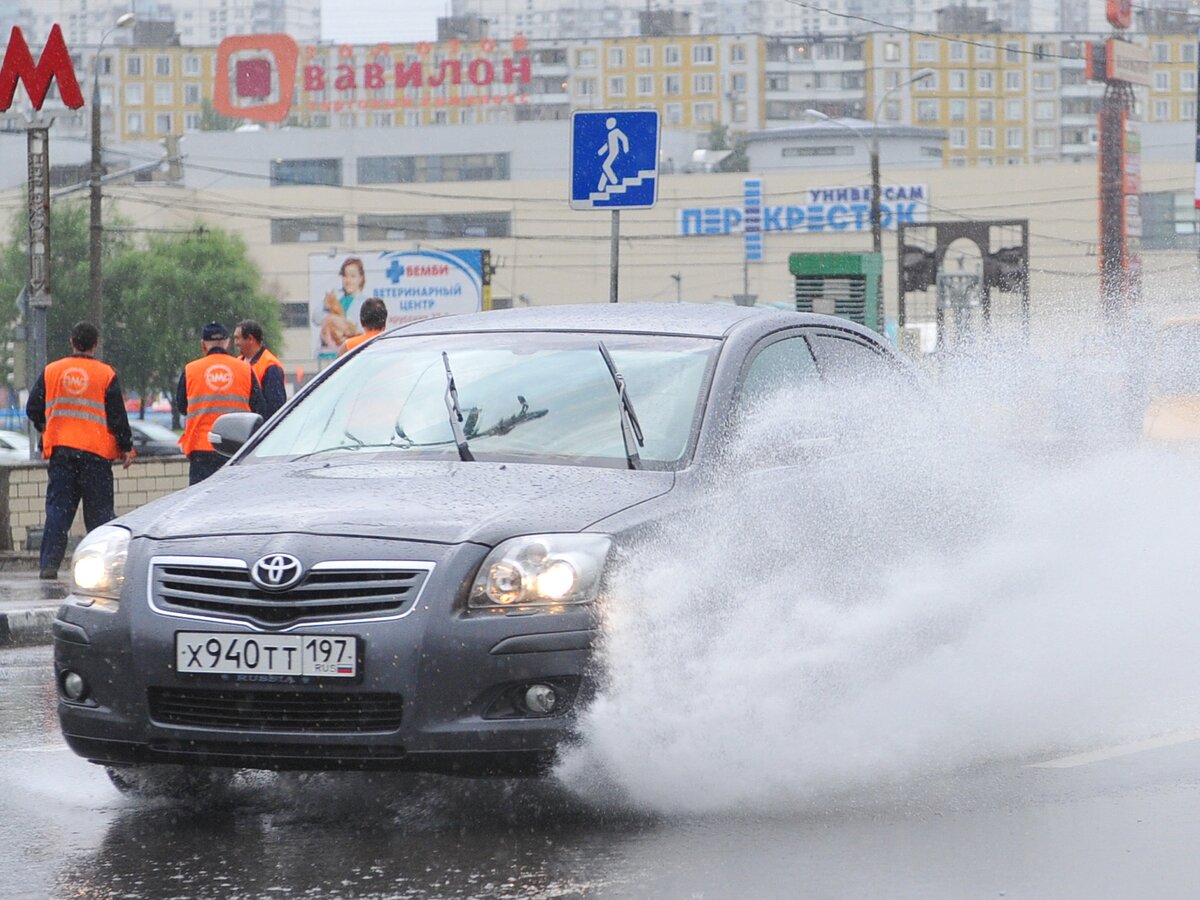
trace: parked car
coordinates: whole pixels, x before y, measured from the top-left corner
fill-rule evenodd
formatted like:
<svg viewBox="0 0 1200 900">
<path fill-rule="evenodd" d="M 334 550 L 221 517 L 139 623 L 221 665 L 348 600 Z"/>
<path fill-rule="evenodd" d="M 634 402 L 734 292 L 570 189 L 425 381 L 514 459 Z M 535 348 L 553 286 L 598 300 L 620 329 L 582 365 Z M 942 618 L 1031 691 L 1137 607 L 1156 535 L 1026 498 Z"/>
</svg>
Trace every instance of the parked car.
<svg viewBox="0 0 1200 900">
<path fill-rule="evenodd" d="M 12 465 L 30 462 L 31 457 L 29 436 L 22 432 L 10 430 L 0 430 L 0 465 Z"/>
<path fill-rule="evenodd" d="M 130 418 L 130 425 L 133 436 L 134 447 L 139 457 L 177 456 L 182 454 L 182 449 L 178 443 L 178 434 L 166 427 L 155 422 Z"/>
<path fill-rule="evenodd" d="M 599 304 L 500 311 L 422 321 L 391 331 L 337 361 L 265 426 L 250 413 L 224 415 L 213 428 L 231 462 L 200 485 L 132 512 L 88 534 L 72 558 L 73 587 L 55 626 L 55 664 L 62 731 L 74 752 L 106 767 L 121 788 L 142 788 L 172 772 L 215 775 L 224 767 L 295 769 L 393 768 L 475 775 L 543 772 L 592 689 L 589 662 L 614 555 L 700 500 L 728 442 L 730 423 L 769 390 L 813 391 L 834 411 L 844 382 L 860 375 L 908 383 L 918 374 L 874 333 L 840 318 L 720 305 Z M 858 439 L 843 447 L 824 424 L 812 436 L 813 453 L 862 452 Z M 780 501 L 778 472 L 763 480 L 767 496 Z M 230 496 L 252 501 L 231 508 Z"/>
</svg>

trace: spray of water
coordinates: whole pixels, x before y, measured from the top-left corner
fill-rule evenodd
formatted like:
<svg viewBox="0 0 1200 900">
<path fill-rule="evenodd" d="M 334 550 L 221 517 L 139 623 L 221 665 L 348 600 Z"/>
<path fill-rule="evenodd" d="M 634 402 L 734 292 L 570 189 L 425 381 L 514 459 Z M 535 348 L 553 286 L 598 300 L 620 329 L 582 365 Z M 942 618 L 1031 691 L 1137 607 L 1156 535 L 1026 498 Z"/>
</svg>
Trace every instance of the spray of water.
<svg viewBox="0 0 1200 900">
<path fill-rule="evenodd" d="M 623 558 L 606 610 L 599 696 L 582 717 L 579 742 L 563 755 L 557 774 L 583 794 L 616 793 L 639 807 L 670 813 L 791 810 L 949 774 L 994 761 L 1025 761 L 1200 727 L 1200 639 L 1196 587 L 1200 582 L 1200 448 L 1150 446 L 1140 437 L 1141 413 L 1156 376 L 1146 368 L 1155 348 L 1122 335 L 1120 341 L 1094 338 L 1035 354 L 1021 344 L 962 353 L 942 366 L 930 398 L 867 387 L 839 395 L 835 429 L 859 451 L 844 458 L 814 453 L 811 400 L 777 395 L 731 436 L 729 459 L 699 507 Z M 763 459 L 791 464 L 762 472 Z"/>
</svg>

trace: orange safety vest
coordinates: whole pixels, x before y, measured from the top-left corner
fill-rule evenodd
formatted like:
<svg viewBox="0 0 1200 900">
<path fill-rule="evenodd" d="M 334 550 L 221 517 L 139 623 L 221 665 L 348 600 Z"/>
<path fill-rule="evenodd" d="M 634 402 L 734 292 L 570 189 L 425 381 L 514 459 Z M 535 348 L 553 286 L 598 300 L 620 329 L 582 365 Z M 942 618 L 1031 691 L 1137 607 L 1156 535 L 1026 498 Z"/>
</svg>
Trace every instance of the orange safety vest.
<svg viewBox="0 0 1200 900">
<path fill-rule="evenodd" d="M 265 375 L 268 369 L 273 366 L 277 366 L 283 369 L 282 365 L 279 360 L 270 350 L 263 346 L 260 354 L 256 362 L 252 363 L 252 368 L 259 381 L 260 387 L 265 383 Z"/>
<path fill-rule="evenodd" d="M 189 363 L 185 368 L 186 393 L 188 406 L 185 430 L 179 442 L 186 455 L 196 451 L 214 451 L 208 436 L 216 419 L 223 414 L 237 412 L 250 412 L 249 399 L 251 395 L 253 371 L 248 363 L 227 353 L 213 353 Z"/>
<path fill-rule="evenodd" d="M 363 334 L 352 336 L 346 339 L 345 344 L 345 351 L 348 352 L 360 345 L 368 341 L 382 333 L 382 330 L 366 331 Z"/>
<path fill-rule="evenodd" d="M 46 425 L 43 437 L 43 456 L 48 459 L 56 446 L 69 447 L 89 452 L 110 460 L 118 459 L 120 454 L 115 437 L 109 429 L 105 405 L 105 395 L 116 374 L 112 367 L 91 357 L 69 356 L 47 365 L 44 372 L 46 395 Z"/>
</svg>

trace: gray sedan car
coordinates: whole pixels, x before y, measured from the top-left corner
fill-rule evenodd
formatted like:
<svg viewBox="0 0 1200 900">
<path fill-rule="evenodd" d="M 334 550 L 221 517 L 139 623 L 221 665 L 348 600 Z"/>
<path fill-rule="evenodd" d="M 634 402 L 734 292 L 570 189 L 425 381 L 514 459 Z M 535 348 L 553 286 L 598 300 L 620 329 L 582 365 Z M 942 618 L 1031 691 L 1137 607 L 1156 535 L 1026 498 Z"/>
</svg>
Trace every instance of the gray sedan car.
<svg viewBox="0 0 1200 900">
<path fill-rule="evenodd" d="M 394 768 L 475 775 L 543 772 L 593 688 L 592 653 L 608 577 L 621 550 L 702 500 L 737 420 L 755 398 L 777 390 L 797 392 L 859 378 L 912 381 L 915 371 L 875 334 L 840 318 L 719 305 L 605 304 L 502 311 L 424 321 L 391 331 L 343 358 L 313 382 L 264 428 L 252 414 L 224 416 L 213 432 L 233 459 L 210 480 L 132 512 L 88 534 L 73 556 L 73 588 L 55 623 L 55 663 L 62 730 L 73 751 L 108 768 L 120 787 L 152 772 L 219 773 L 233 768 L 298 769 Z"/>
</svg>

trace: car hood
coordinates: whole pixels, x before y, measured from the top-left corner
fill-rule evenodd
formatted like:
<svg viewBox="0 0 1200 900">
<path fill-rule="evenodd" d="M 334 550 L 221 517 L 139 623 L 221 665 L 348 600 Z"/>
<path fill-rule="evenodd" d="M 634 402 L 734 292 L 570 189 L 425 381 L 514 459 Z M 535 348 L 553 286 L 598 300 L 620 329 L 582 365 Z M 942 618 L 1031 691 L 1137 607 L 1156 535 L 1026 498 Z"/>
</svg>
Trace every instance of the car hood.
<svg viewBox="0 0 1200 900">
<path fill-rule="evenodd" d="M 673 472 L 505 463 L 422 461 L 385 462 L 378 461 L 345 463 L 310 462 L 228 466 L 201 484 L 153 502 L 120 519 L 138 535 L 159 539 L 282 532 L 389 538 L 450 544 L 472 541 L 490 545 L 516 534 L 577 531 L 618 512 L 666 493 L 675 483 Z"/>
</svg>

